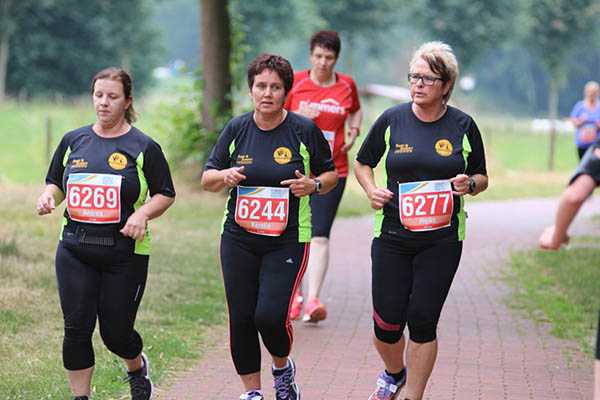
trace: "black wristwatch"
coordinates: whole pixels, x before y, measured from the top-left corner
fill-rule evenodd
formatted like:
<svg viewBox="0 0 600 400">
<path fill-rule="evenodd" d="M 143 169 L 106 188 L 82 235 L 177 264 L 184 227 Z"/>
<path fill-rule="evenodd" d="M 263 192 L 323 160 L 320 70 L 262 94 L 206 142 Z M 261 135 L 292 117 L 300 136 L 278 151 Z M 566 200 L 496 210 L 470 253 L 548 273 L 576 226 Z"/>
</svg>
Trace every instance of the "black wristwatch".
<svg viewBox="0 0 600 400">
<path fill-rule="evenodd" d="M 322 184 L 319 178 L 314 178 L 315 188 L 315 193 L 319 194 L 321 192 Z"/>
<path fill-rule="evenodd" d="M 468 180 L 468 193 L 472 194 L 475 191 L 476 187 L 476 182 L 474 178 L 473 177 L 469 177 Z"/>
</svg>

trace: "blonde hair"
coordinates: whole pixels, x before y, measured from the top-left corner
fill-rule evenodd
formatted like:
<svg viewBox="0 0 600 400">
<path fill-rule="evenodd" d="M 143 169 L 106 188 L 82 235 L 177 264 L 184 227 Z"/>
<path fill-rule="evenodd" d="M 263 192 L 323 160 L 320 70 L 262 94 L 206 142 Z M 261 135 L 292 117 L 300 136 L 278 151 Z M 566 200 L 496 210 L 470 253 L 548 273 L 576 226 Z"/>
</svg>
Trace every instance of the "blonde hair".
<svg viewBox="0 0 600 400">
<path fill-rule="evenodd" d="M 596 92 L 596 93 L 600 92 L 600 86 L 598 83 L 598 82 L 592 80 L 587 82 L 584 87 L 584 96 L 586 91 L 594 89 Z"/>
<path fill-rule="evenodd" d="M 440 41 L 431 41 L 423 44 L 416 50 L 409 64 L 410 69 L 419 58 L 424 60 L 432 71 L 440 76 L 444 83 L 450 82 L 450 87 L 448 92 L 443 96 L 444 102 L 448 102 L 459 74 L 459 69 L 457 59 L 450 45 Z"/>
</svg>

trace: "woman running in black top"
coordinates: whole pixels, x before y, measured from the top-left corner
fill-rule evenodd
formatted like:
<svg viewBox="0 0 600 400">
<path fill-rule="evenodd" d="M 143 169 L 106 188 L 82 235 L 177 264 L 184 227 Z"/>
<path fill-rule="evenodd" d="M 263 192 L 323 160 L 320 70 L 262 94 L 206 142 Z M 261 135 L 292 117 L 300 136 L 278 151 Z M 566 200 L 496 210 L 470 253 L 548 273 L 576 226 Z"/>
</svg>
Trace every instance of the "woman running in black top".
<svg viewBox="0 0 600 400">
<path fill-rule="evenodd" d="M 150 250 L 150 237 L 147 227 L 148 221 L 161 215 L 174 201 L 175 193 L 167 162 L 158 144 L 131 125 L 135 121 L 131 78 L 126 71 L 116 68 L 109 68 L 99 72 L 92 80 L 92 96 L 97 118 L 95 123 L 70 132 L 63 137 L 54 154 L 46 179 L 46 188 L 37 201 L 38 215 L 50 214 L 65 199 L 66 206 L 60 239 L 56 254 L 56 269 L 60 299 L 65 328 L 63 348 L 63 361 L 75 399 L 88 399 L 91 381 L 95 360 L 92 344 L 92 335 L 98 318 L 103 343 L 126 362 L 132 400 L 146 400 L 152 397 L 152 384 L 149 377 L 148 359 L 142 351 L 142 339 L 134 327 L 137 310 L 145 288 Z"/>
<path fill-rule="evenodd" d="M 202 179 L 203 188 L 212 191 L 229 190 L 221 242 L 220 255 L 229 314 L 231 351 L 234 364 L 246 390 L 241 396 L 241 400 L 262 400 L 260 372 L 261 352 L 259 342 L 259 335 L 273 359 L 273 372 L 277 400 L 300 400 L 300 391 L 294 379 L 296 366 L 289 356 L 292 342 L 292 327 L 288 315 L 293 293 L 300 283 L 307 263 L 311 236 L 311 213 L 309 195 L 313 193 L 325 194 L 335 186 L 337 178 L 328 144 L 319 128 L 309 119 L 283 109 L 285 98 L 292 86 L 293 72 L 289 62 L 280 56 L 263 54 L 250 63 L 248 70 L 248 83 L 255 110 L 232 119 L 224 129 L 209 157 Z"/>
<path fill-rule="evenodd" d="M 374 123 L 357 156 L 355 173 L 376 212 L 375 237 L 372 244 L 372 286 L 375 345 L 385 365 L 385 371 L 378 376 L 377 387 L 369 400 L 394 400 L 406 382 L 405 399 L 421 400 L 436 358 L 437 350 L 436 330 L 441 311 L 459 263 L 465 231 L 464 194 L 476 195 L 486 189 L 488 184 L 483 146 L 479 130 L 471 117 L 447 103 L 458 74 L 458 65 L 450 47 L 440 42 L 429 42 L 418 48 L 410 64 L 409 80 L 412 102 L 387 109 Z M 373 170 L 381 160 L 384 164 L 385 185 L 376 184 Z M 406 324 L 410 332 L 405 369 L 404 360 L 405 339 L 403 333 Z"/>
</svg>

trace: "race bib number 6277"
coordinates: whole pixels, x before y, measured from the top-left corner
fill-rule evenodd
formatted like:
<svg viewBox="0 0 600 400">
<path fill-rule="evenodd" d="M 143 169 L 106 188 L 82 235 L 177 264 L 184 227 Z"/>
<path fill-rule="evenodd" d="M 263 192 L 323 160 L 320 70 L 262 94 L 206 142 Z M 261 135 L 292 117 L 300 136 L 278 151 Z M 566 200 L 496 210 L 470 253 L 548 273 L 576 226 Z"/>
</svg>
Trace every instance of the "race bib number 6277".
<svg viewBox="0 0 600 400">
<path fill-rule="evenodd" d="M 451 185 L 449 181 L 445 180 L 438 180 L 436 181 L 427 181 L 403 183 L 399 183 L 399 203 L 400 219 L 403 226 L 410 231 L 430 231 L 439 229 L 450 226 L 454 205 Z"/>
</svg>

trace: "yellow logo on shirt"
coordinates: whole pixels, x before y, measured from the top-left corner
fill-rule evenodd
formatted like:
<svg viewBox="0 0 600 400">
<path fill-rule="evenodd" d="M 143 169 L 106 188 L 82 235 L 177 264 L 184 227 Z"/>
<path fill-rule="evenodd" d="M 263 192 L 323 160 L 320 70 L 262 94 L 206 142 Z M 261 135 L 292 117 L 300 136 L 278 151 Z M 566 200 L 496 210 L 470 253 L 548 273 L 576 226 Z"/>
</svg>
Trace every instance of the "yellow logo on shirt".
<svg viewBox="0 0 600 400">
<path fill-rule="evenodd" d="M 253 158 L 249 155 L 245 154 L 241 154 L 239 155 L 238 155 L 236 163 L 240 165 L 249 165 L 253 163 Z"/>
<path fill-rule="evenodd" d="M 435 149 L 438 154 L 445 157 L 449 156 L 452 154 L 453 148 L 452 144 L 446 139 L 440 139 L 442 140 L 438 140 L 435 144 Z"/>
<path fill-rule="evenodd" d="M 122 154 L 118 152 L 115 152 L 110 155 L 108 159 L 108 163 L 110 167 L 116 170 L 120 170 L 124 169 L 127 165 L 127 158 Z"/>
<path fill-rule="evenodd" d="M 290 149 L 286 147 L 280 147 L 275 150 L 275 151 L 273 155 L 274 159 L 274 161 L 278 163 L 279 164 L 286 164 L 290 162 L 292 158 L 292 153 Z"/>
</svg>

